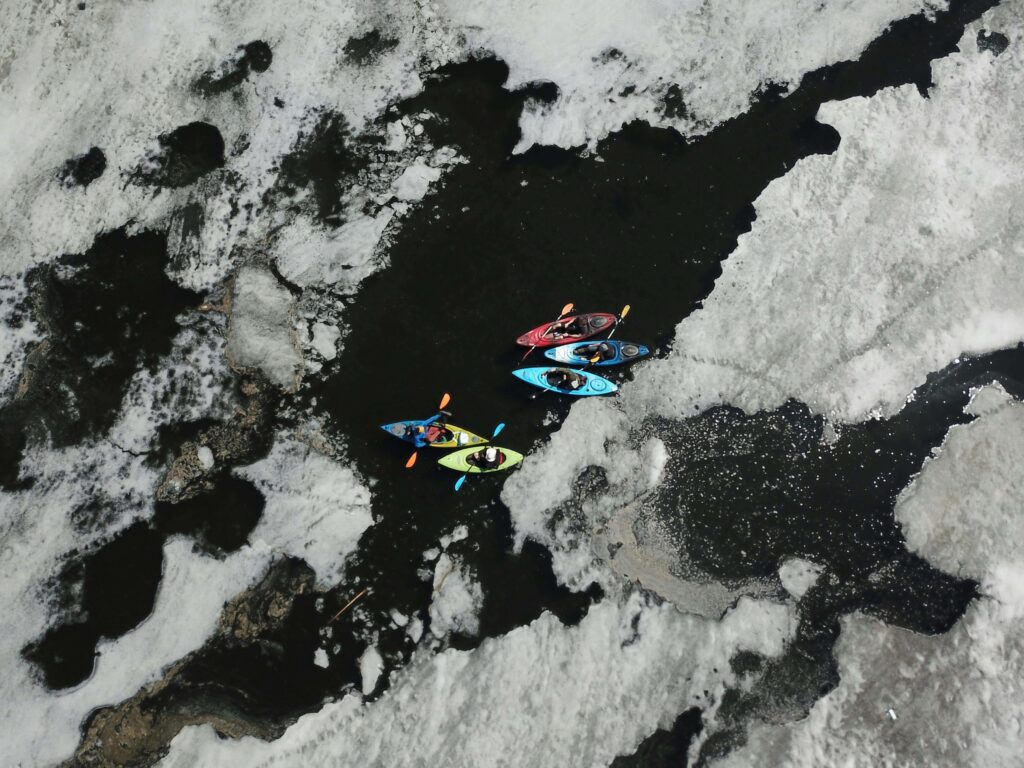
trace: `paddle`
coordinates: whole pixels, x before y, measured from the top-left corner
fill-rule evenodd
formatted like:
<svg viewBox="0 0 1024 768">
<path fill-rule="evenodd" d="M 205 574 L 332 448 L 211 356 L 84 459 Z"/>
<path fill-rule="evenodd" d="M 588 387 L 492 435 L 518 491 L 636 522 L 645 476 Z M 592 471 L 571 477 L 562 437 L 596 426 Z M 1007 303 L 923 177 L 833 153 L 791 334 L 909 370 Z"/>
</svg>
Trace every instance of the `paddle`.
<svg viewBox="0 0 1024 768">
<path fill-rule="evenodd" d="M 418 456 L 418 450 L 414 451 L 405 464 L 405 468 L 408 469 L 412 468 L 416 463 Z M 438 409 L 440 411 L 444 411 L 445 406 L 450 402 L 451 398 L 450 393 L 444 393 L 441 399 Z M 422 427 L 419 428 L 422 432 Z"/>
<path fill-rule="evenodd" d="M 454 491 L 459 491 L 469 474 L 465 473 L 457 480 L 454 486 Z M 497 437 L 504 428 L 506 423 L 499 423 L 495 428 L 492 434 L 491 440 Z"/>
<path fill-rule="evenodd" d="M 572 311 L 574 307 L 573 303 L 571 302 L 565 304 L 556 320 L 549 324 L 549 329 L 544 332 L 542 336 L 547 334 L 550 330 L 550 326 Z M 524 355 L 521 361 L 525 361 L 526 359 L 538 345 L 535 344 L 530 347 Z"/>
<path fill-rule="evenodd" d="M 615 324 L 609 334 L 606 340 L 610 340 L 612 336 L 628 314 L 631 308 L 630 304 L 626 304 L 623 308 Z M 583 370 L 591 364 L 594 364 L 600 361 L 600 351 L 594 357 L 590 359 L 588 366 L 584 366 Z"/>
</svg>

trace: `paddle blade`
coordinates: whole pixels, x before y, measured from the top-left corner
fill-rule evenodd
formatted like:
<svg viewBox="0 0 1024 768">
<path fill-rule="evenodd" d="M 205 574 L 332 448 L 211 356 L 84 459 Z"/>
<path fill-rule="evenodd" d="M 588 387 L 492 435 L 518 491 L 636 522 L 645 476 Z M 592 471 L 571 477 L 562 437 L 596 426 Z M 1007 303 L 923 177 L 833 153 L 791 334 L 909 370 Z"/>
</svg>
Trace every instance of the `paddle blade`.
<svg viewBox="0 0 1024 768">
<path fill-rule="evenodd" d="M 592 358 L 591 358 L 589 362 L 593 364 L 599 363 L 600 359 L 600 353 Z"/>
<path fill-rule="evenodd" d="M 454 486 L 454 491 L 459 491 L 469 475 L 464 474 L 457 480 Z"/>
<path fill-rule="evenodd" d="M 572 311 L 574 307 L 574 303 L 570 302 L 565 304 L 560 313 L 558 317 L 560 318 L 566 315 Z"/>
<path fill-rule="evenodd" d="M 444 410 L 444 409 L 450 401 L 451 397 L 449 393 L 444 393 L 439 406 L 438 410 Z"/>
<path fill-rule="evenodd" d="M 495 428 L 492 435 L 492 439 L 498 436 L 498 434 L 506 427 L 505 423 L 499 423 Z"/>
<path fill-rule="evenodd" d="M 632 307 L 628 304 L 623 307 L 623 308 L 619 316 L 620 321 L 625 319 L 629 312 Z"/>
<path fill-rule="evenodd" d="M 417 460 L 418 456 L 418 452 L 414 452 L 409 458 L 405 464 L 406 469 L 412 468 L 415 464 Z"/>
</svg>

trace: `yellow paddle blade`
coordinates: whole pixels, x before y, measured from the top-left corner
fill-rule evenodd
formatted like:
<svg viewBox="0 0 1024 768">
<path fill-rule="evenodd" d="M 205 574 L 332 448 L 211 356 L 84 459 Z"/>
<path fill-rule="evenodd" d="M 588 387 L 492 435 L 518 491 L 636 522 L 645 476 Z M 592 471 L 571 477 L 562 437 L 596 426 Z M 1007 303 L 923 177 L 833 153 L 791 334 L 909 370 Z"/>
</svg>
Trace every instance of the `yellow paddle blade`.
<svg viewBox="0 0 1024 768">
<path fill-rule="evenodd" d="M 439 410 L 443 410 L 450 401 L 451 397 L 449 393 L 444 393 L 439 406 Z"/>
<path fill-rule="evenodd" d="M 629 304 L 626 304 L 623 308 L 620 314 L 620 320 L 625 318 L 628 314 L 631 308 Z"/>
<path fill-rule="evenodd" d="M 409 458 L 405 464 L 405 468 L 412 468 L 415 464 L 418 456 L 418 452 L 414 452 Z"/>
<path fill-rule="evenodd" d="M 590 363 L 595 363 L 599 362 L 600 358 L 599 354 L 594 356 L 594 357 L 590 359 Z"/>
<path fill-rule="evenodd" d="M 559 318 L 563 317 L 572 311 L 574 307 L 574 305 L 571 301 L 562 308 Z"/>
</svg>

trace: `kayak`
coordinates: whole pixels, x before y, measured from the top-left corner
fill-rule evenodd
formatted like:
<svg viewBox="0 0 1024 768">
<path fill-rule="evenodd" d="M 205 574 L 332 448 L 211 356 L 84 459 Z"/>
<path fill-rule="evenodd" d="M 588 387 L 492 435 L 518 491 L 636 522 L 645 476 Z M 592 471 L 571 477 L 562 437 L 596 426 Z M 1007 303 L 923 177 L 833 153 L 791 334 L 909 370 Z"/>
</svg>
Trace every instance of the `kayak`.
<svg viewBox="0 0 1024 768">
<path fill-rule="evenodd" d="M 507 448 L 497 447 L 500 462 L 497 467 L 489 469 L 480 467 L 470 463 L 468 459 L 471 455 L 485 449 L 473 447 L 453 452 L 439 459 L 438 463 L 444 467 L 465 473 L 489 473 L 507 470 L 521 462 L 524 458 L 522 454 Z"/>
<path fill-rule="evenodd" d="M 591 313 L 567 317 L 557 321 L 543 324 L 520 336 L 515 342 L 519 345 L 529 347 L 546 347 L 553 346 L 570 341 L 582 340 L 611 329 L 617 321 L 617 316 L 610 313 Z M 552 326 L 563 326 L 578 318 L 583 331 L 583 333 L 569 334 L 549 332 Z"/>
<path fill-rule="evenodd" d="M 649 354 L 649 350 L 646 346 L 618 340 L 608 340 L 603 342 L 597 341 L 586 341 L 572 343 L 546 349 L 543 354 L 553 361 L 569 364 L 586 364 L 597 354 L 596 350 L 588 349 L 600 343 L 604 343 L 612 347 L 615 356 L 591 364 L 598 366 L 609 366 L 616 365 L 637 360 Z"/>
<path fill-rule="evenodd" d="M 487 439 L 455 425 L 438 421 L 436 416 L 425 420 L 408 420 L 382 425 L 381 429 L 390 434 L 414 445 L 419 448 L 428 446 L 438 448 L 448 449 L 464 446 L 472 446 L 487 443 Z M 443 440 L 428 443 L 427 434 L 432 424 L 444 428 Z M 418 431 L 417 427 L 423 427 L 422 431 Z"/>
<path fill-rule="evenodd" d="M 616 384 L 595 374 L 585 371 L 566 368 L 530 367 L 511 371 L 515 376 L 528 383 L 541 388 L 564 394 L 584 396 L 604 395 L 614 393 L 618 388 Z M 584 380 L 581 386 L 575 389 L 552 386 L 548 381 L 546 374 L 558 370 L 567 372 Z"/>
</svg>

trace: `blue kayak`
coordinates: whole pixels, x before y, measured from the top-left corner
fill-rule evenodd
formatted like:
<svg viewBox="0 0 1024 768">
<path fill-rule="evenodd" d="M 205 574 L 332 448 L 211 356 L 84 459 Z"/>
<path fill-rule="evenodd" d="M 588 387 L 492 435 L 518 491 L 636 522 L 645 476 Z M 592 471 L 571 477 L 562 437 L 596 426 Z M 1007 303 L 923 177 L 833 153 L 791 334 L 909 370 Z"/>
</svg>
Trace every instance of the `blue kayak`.
<svg viewBox="0 0 1024 768">
<path fill-rule="evenodd" d="M 565 364 L 588 364 L 592 358 L 600 352 L 602 359 L 591 364 L 597 366 L 612 366 L 637 360 L 649 354 L 649 349 L 645 346 L 624 341 L 614 340 L 586 341 L 572 343 L 544 350 L 544 355 L 553 361 Z M 598 349 L 604 344 L 604 350 Z"/>
<path fill-rule="evenodd" d="M 615 392 L 618 388 L 616 384 L 590 372 L 566 368 L 530 367 L 511 371 L 515 376 L 528 383 L 546 390 L 550 390 L 563 394 L 582 396 L 607 395 Z M 555 381 L 558 376 L 566 377 L 556 385 Z M 579 386 L 574 388 L 571 381 L 579 382 Z"/>
<path fill-rule="evenodd" d="M 417 448 L 427 447 L 448 448 L 474 446 L 488 442 L 487 439 L 447 422 L 443 420 L 443 414 L 438 414 L 425 420 L 407 420 L 381 425 L 381 429 L 389 434 L 412 444 Z"/>
</svg>

